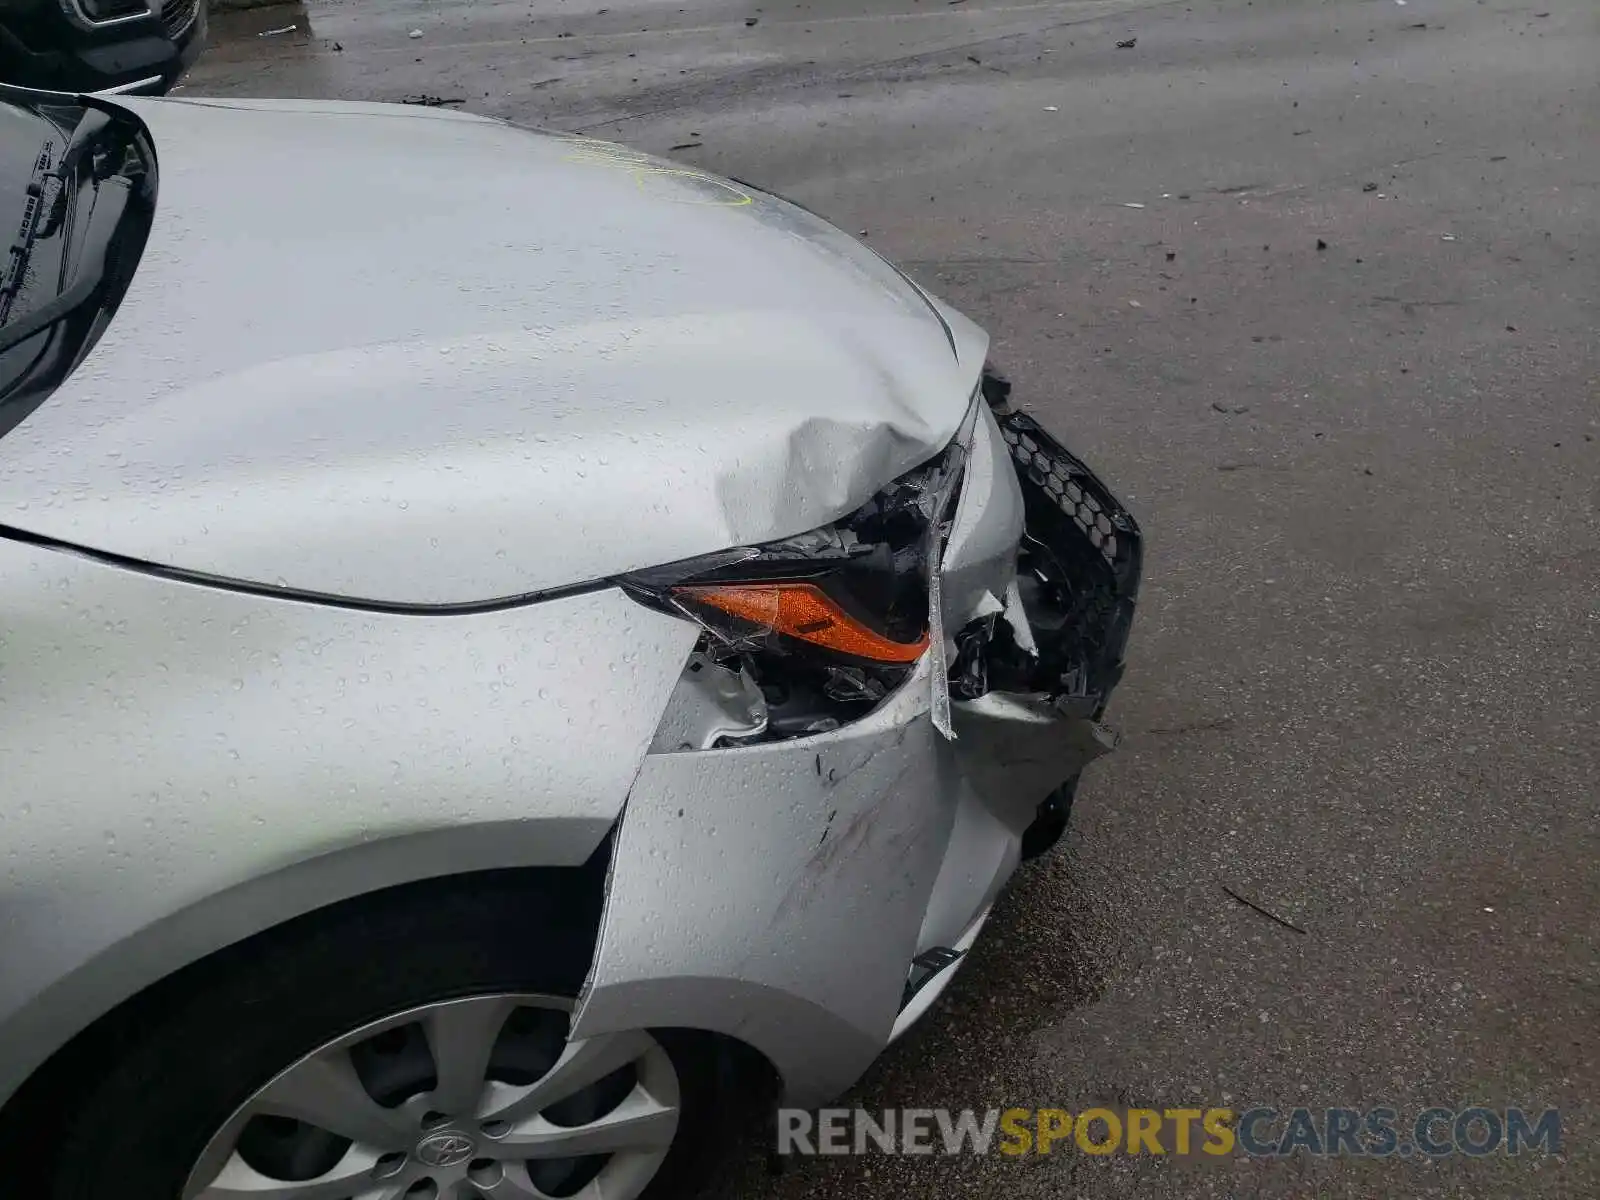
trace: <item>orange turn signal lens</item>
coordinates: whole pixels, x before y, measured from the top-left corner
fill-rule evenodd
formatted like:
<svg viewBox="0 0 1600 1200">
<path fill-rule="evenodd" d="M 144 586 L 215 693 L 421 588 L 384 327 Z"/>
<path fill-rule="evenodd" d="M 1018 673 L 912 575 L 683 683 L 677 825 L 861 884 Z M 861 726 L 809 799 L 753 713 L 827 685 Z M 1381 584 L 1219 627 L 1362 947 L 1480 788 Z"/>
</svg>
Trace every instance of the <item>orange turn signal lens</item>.
<svg viewBox="0 0 1600 1200">
<path fill-rule="evenodd" d="M 930 644 L 926 631 L 916 643 L 900 643 L 881 635 L 850 616 L 813 583 L 792 583 L 714 584 L 677 587 L 671 590 L 676 597 L 707 605 L 757 625 L 847 655 L 887 664 L 908 664 L 920 659 Z"/>
</svg>

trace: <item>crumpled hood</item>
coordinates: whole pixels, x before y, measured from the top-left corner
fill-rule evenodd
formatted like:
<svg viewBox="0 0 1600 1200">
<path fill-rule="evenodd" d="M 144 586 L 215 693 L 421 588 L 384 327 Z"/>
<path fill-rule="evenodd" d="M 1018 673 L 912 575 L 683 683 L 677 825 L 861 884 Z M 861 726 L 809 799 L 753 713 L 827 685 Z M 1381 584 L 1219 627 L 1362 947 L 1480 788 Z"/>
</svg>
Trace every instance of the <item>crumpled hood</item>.
<svg viewBox="0 0 1600 1200">
<path fill-rule="evenodd" d="M 161 171 L 156 218 L 137 276 L 105 336 L 56 394 L 0 441 L 0 523 L 65 542 L 181 569 L 347 597 L 423 605 L 466 603 L 533 592 L 810 529 L 838 517 L 948 442 L 962 422 L 987 339 L 959 315 L 940 309 L 869 251 L 799 208 L 721 179 L 594 141 L 531 132 L 461 114 L 387 106 L 300 102 L 126 100 L 151 129 Z"/>
</svg>

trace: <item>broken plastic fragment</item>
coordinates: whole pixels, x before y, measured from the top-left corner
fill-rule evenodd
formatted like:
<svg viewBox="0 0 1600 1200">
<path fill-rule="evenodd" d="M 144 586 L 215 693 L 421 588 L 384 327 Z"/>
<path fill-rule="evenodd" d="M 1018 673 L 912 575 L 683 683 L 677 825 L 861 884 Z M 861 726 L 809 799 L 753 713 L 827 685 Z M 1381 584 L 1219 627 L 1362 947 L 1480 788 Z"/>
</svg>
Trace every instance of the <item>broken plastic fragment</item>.
<svg viewBox="0 0 1600 1200">
<path fill-rule="evenodd" d="M 1038 647 L 1025 612 L 1018 581 L 1014 576 L 1008 586 L 1004 611 L 1004 617 L 1011 629 L 1017 646 L 1031 656 L 1038 658 Z"/>
<path fill-rule="evenodd" d="M 719 664 L 698 652 L 690 657 L 666 708 L 652 744 L 652 753 L 710 749 L 726 741 L 740 742 L 757 738 L 768 728 L 768 712 L 765 697 L 746 672 Z"/>
<path fill-rule="evenodd" d="M 1070 702 L 1053 702 L 1042 696 L 993 693 L 975 700 L 961 702 L 953 708 L 956 727 L 968 749 L 962 767 L 980 794 L 1006 796 L 1020 807 L 1031 806 L 1097 758 L 1112 751 L 1121 739 L 1117 732 L 1074 710 Z"/>
<path fill-rule="evenodd" d="M 998 614 L 1004 610 L 1004 606 L 1000 600 L 994 596 L 992 592 L 986 591 L 980 596 L 971 615 L 974 620 Z"/>
</svg>

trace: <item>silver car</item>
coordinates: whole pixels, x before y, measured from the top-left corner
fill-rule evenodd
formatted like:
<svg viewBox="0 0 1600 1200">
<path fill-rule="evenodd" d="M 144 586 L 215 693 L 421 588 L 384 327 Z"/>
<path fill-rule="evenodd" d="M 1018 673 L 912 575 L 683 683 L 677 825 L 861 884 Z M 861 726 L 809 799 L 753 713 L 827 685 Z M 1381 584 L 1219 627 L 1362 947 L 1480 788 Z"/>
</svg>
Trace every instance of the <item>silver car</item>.
<svg viewBox="0 0 1600 1200">
<path fill-rule="evenodd" d="M 41 1200 L 411 1200 L 692 1195 L 741 1064 L 757 1063 L 789 1105 L 812 1106 L 843 1091 L 947 986 L 1016 865 L 1060 835 L 1080 770 L 1116 743 L 1100 719 L 1121 671 L 1141 562 L 1137 524 L 1086 467 L 1009 400 L 981 330 L 808 210 L 750 186 L 618 147 L 442 110 L 335 103 L 64 98 L 6 89 L 0 107 L 0 218 L 18 230 L 0 291 L 0 1191 Z"/>
</svg>

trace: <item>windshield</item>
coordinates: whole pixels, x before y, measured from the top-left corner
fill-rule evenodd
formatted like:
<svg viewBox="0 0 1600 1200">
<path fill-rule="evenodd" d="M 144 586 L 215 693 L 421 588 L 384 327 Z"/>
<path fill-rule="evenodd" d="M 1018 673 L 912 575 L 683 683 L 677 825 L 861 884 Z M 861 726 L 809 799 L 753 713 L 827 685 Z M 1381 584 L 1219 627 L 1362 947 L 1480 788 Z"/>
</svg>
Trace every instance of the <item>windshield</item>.
<svg viewBox="0 0 1600 1200">
<path fill-rule="evenodd" d="M 0 436 L 16 425 L 62 382 L 103 332 L 129 282 L 148 231 L 154 198 L 154 158 L 141 124 L 129 114 L 108 104 L 0 86 L 0 233 L 10 240 L 0 271 Z"/>
</svg>

